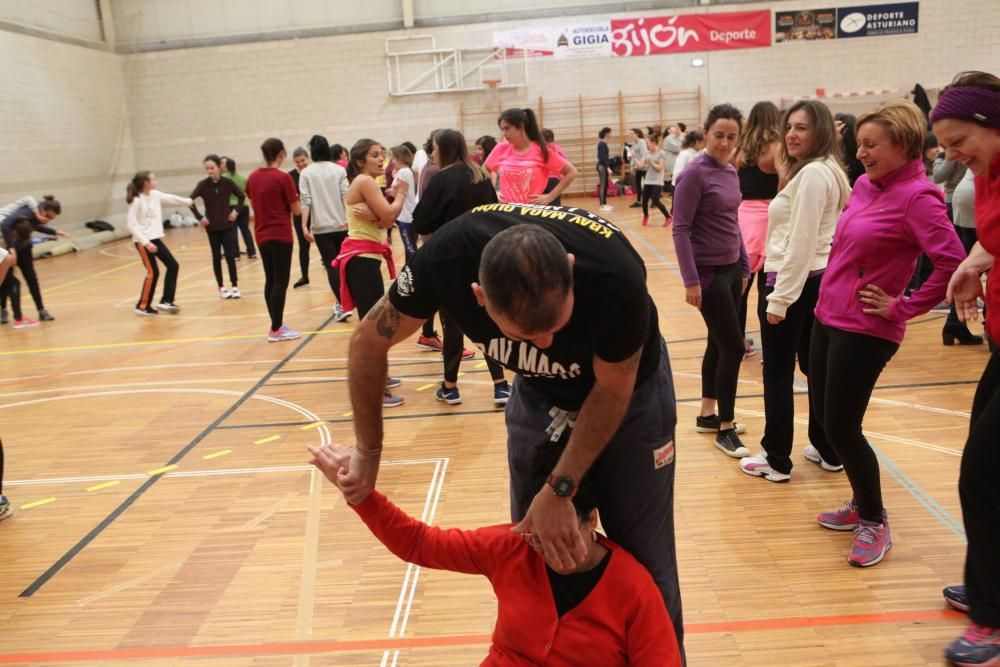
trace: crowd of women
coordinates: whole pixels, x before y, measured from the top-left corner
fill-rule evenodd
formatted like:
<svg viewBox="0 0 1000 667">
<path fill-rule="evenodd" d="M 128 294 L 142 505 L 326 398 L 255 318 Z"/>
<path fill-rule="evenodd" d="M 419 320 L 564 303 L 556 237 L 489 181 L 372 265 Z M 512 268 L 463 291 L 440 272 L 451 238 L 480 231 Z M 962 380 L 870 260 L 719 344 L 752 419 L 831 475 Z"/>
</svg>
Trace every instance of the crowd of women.
<svg viewBox="0 0 1000 667">
<path fill-rule="evenodd" d="M 945 88 L 930 115 L 907 100 L 888 101 L 859 117 L 835 116 L 819 101 L 799 101 L 782 113 L 770 102 L 757 103 L 746 117 L 730 104 L 714 106 L 701 128 L 632 129 L 627 154 L 644 226 L 652 204 L 670 224 L 686 302 L 699 310 L 709 333 L 701 371 L 701 409 L 694 425 L 748 474 L 773 482 L 789 482 L 793 466 L 795 367 L 808 379 L 808 444 L 801 454 L 826 472 L 845 472 L 852 492 L 842 507 L 817 516 L 820 527 L 851 534 L 848 563 L 865 568 L 881 562 L 893 544 L 876 455 L 861 428 L 875 384 L 903 341 L 907 322 L 947 300 L 953 305 L 942 335 L 945 344 L 983 342 L 967 328 L 985 298 L 988 339 L 1000 341 L 1000 284 L 991 280 L 984 295 L 980 275 L 994 267 L 1000 248 L 1000 78 L 969 71 Z M 230 158 L 207 155 L 204 178 L 186 198 L 161 193 L 151 172 L 138 172 L 128 187 L 128 226 L 147 273 L 135 312 L 151 316 L 161 262 L 167 271 L 158 310 L 173 311 L 178 265 L 164 242 L 161 203 L 188 206 L 207 231 L 220 299 L 238 298 L 238 231 L 242 231 L 248 257 L 259 256 L 265 273 L 264 298 L 270 320 L 268 341 L 296 340 L 300 335 L 283 321 L 293 255 L 293 234 L 298 235 L 300 279 L 294 287 L 309 285 L 309 243 L 319 248 L 338 321 L 367 314 L 384 295 L 383 262 L 391 278 L 397 277 L 389 235 L 398 226 L 408 261 L 421 243 L 455 217 L 480 205 L 501 202 L 556 206 L 578 173 L 529 109 L 512 108 L 499 115 L 500 142 L 481 136 L 474 159 L 461 132 L 445 129 L 434 131 L 420 151 L 405 143 L 390 149 L 364 138 L 347 150 L 318 135 L 292 154 L 297 169 L 285 173 L 286 148 L 273 137 L 260 146 L 265 165 L 243 178 Z M 957 665 L 991 665 L 1000 661 L 1000 463 L 1000 356 L 993 351 L 976 393 L 958 484 L 968 537 L 965 584 L 944 589 L 947 603 L 970 614 L 971 625 L 946 651 Z M 479 530 L 466 536 L 433 532 L 404 516 L 382 496 L 348 499 L 371 528 L 396 554 L 429 565 L 499 577 L 508 568 L 541 572 L 542 557 L 517 541 Z M 757 454 L 743 443 L 747 428 L 736 420 L 736 389 L 742 359 L 757 351 L 746 345 L 748 293 L 756 281 L 765 418 Z M 41 203 L 27 197 L 3 209 L 3 234 L 43 319 L 53 319 L 44 308 L 26 241 L 34 231 L 57 233 L 46 225 L 61 211 L 59 203 L 47 196 Z M 664 610 L 639 593 L 630 601 L 637 619 L 633 637 L 620 628 L 612 632 L 630 664 L 678 664 L 677 643 L 653 641 L 650 628 L 667 626 Z M 472 353 L 462 348 L 463 333 L 442 311 L 443 342 L 430 324 L 417 341 L 423 348 L 443 351 L 443 379 L 436 398 L 450 404 L 459 404 L 458 367 Z M 613 576 L 642 592 L 651 583 L 625 567 L 605 568 L 614 545 L 595 537 L 584 569 L 574 573 L 591 591 L 602 576 Z M 600 207 L 607 212 L 611 128 L 601 128 L 597 149 Z M 1 295 L 14 309 L 14 327 L 34 325 L 20 310 L 19 281 L 7 269 Z M 336 482 L 347 459 L 341 451 L 313 450 L 315 464 Z M 487 358 L 497 407 L 505 405 L 511 390 L 500 367 Z M 386 376 L 383 407 L 400 406 L 399 379 Z M 583 533 L 594 531 L 593 502 L 576 502 Z M 521 605 L 531 592 L 497 585 L 497 594 Z M 602 611 L 569 594 L 569 608 L 580 606 L 600 619 Z M 553 595 L 567 594 L 567 583 L 549 572 Z M 916 284 L 910 278 L 921 257 L 929 268 Z M 672 212 L 660 202 L 664 190 L 672 194 Z M 249 234 L 247 199 L 254 214 L 254 235 Z M 509 618 L 504 631 L 516 632 L 522 624 Z"/>
</svg>

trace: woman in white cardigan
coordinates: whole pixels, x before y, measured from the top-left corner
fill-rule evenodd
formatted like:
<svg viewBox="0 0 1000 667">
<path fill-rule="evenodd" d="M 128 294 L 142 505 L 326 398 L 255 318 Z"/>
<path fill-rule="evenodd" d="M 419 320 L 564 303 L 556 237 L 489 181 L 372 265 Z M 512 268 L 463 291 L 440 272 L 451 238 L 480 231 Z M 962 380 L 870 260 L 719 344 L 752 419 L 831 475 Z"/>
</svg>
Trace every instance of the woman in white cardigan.
<svg viewBox="0 0 1000 667">
<path fill-rule="evenodd" d="M 127 185 L 127 225 L 146 271 L 143 287 L 134 312 L 139 315 L 157 315 L 159 311 L 151 306 L 159 275 L 156 259 L 165 265 L 166 274 L 163 292 L 158 308 L 163 311 L 174 312 L 180 309 L 174 302 L 179 265 L 164 242 L 163 216 L 161 203 L 190 207 L 192 199 L 169 194 L 157 191 L 155 175 L 148 171 L 139 171 Z"/>
<path fill-rule="evenodd" d="M 821 278 L 826 267 L 836 223 L 850 194 L 850 187 L 839 157 L 838 136 L 830 110 L 818 101 L 801 101 L 792 106 L 784 116 L 784 140 L 780 151 L 788 183 L 769 204 L 764 278 L 758 282 L 758 312 L 761 327 L 765 412 L 765 430 L 761 442 L 762 452 L 740 460 L 741 469 L 749 475 L 760 476 L 772 482 L 787 482 L 793 466 L 790 457 L 794 433 L 794 405 L 793 386 L 796 354 L 803 374 L 808 375 L 809 343 Z M 842 470 L 839 460 L 813 417 L 813 405 L 810 399 L 810 444 L 804 452 L 805 457 L 828 471 Z"/>
</svg>

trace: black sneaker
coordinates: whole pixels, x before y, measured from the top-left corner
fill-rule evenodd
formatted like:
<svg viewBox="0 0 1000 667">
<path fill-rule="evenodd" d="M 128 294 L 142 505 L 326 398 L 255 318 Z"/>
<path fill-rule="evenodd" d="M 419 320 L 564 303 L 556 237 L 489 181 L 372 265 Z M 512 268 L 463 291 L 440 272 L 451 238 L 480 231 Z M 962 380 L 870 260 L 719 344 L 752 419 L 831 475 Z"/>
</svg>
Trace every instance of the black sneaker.
<svg viewBox="0 0 1000 667">
<path fill-rule="evenodd" d="M 134 311 L 137 315 L 148 316 L 158 315 L 159 313 L 157 310 L 151 307 L 147 307 L 144 309 L 136 307 Z"/>
<path fill-rule="evenodd" d="M 309 278 L 302 277 L 297 281 L 293 284 L 293 288 L 296 289 L 304 286 L 309 285 Z"/>
<path fill-rule="evenodd" d="M 4 308 L 5 309 L 0 309 L 0 324 L 7 324 L 9 321 L 9 315 L 8 310 Z"/>
<path fill-rule="evenodd" d="M 712 415 L 708 417 L 698 416 L 696 419 L 696 432 L 701 433 L 715 433 L 719 431 L 721 422 L 718 415 Z M 741 434 L 745 432 L 746 428 L 745 424 L 734 422 L 734 428 L 737 434 Z"/>
<path fill-rule="evenodd" d="M 44 308 L 39 311 L 39 321 L 54 321 L 55 318 Z"/>
<path fill-rule="evenodd" d="M 158 304 L 158 309 L 169 312 L 176 312 L 180 310 L 179 306 L 178 306 L 172 302 L 162 301 Z"/>
<path fill-rule="evenodd" d="M 641 207 L 641 203 L 639 202 L 634 202 L 628 206 L 630 207 L 628 208 L 639 208 Z"/>
<path fill-rule="evenodd" d="M 741 458 L 750 456 L 749 449 L 742 443 L 735 429 L 718 430 L 715 440 L 715 445 L 727 455 L 734 458 Z"/>
</svg>

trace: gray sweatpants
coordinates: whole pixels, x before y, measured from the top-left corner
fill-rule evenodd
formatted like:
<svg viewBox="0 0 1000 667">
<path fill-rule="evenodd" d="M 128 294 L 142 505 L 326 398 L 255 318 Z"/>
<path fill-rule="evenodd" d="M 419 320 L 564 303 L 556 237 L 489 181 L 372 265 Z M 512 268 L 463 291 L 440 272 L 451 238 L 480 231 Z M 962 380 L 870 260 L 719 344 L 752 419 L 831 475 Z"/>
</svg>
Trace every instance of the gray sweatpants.
<svg viewBox="0 0 1000 667">
<path fill-rule="evenodd" d="M 627 550 L 649 570 L 661 591 L 673 622 L 683 656 L 683 623 L 674 534 L 673 508 L 675 465 L 673 443 L 676 421 L 676 405 L 669 360 L 665 345 L 661 339 L 662 356 L 658 371 L 637 388 L 620 427 L 590 470 L 591 480 L 597 487 L 600 520 L 609 538 Z M 518 376 L 505 412 L 508 435 L 508 454 L 512 521 L 517 522 L 523 518 L 538 488 L 528 488 L 537 477 L 533 469 L 536 447 L 554 446 L 545 430 L 553 421 L 551 400 Z M 570 431 L 568 427 L 562 438 L 565 443 Z"/>
</svg>

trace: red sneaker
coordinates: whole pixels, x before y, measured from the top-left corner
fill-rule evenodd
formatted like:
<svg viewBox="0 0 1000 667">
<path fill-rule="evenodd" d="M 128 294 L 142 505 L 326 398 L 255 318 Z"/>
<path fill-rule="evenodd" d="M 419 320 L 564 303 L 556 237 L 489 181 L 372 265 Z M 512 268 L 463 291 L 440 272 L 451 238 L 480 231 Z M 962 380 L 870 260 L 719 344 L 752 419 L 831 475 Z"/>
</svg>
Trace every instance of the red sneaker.
<svg viewBox="0 0 1000 667">
<path fill-rule="evenodd" d="M 423 335 L 419 336 L 416 344 L 418 348 L 429 351 L 443 352 L 443 343 L 440 337 L 436 333 L 434 336 L 428 337 Z"/>
</svg>

